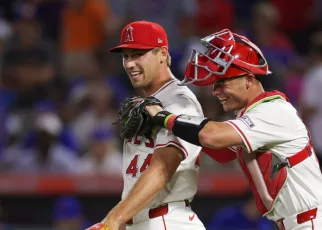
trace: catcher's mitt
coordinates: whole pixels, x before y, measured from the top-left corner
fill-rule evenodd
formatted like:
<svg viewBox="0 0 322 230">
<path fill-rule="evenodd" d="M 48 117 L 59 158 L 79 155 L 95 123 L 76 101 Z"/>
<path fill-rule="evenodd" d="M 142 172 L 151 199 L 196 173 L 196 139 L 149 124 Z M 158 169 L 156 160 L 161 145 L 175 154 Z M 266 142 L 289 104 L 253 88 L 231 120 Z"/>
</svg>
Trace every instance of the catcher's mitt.
<svg viewBox="0 0 322 230">
<path fill-rule="evenodd" d="M 121 137 L 126 138 L 131 138 L 137 136 L 144 136 L 148 138 L 151 137 L 151 134 L 153 126 L 152 121 L 148 113 L 145 108 L 148 105 L 158 105 L 162 107 L 161 103 L 158 99 L 154 97 L 149 97 L 145 98 L 134 96 L 136 97 L 127 98 L 122 102 L 121 107 L 119 111 L 119 121 L 121 124 Z"/>
</svg>

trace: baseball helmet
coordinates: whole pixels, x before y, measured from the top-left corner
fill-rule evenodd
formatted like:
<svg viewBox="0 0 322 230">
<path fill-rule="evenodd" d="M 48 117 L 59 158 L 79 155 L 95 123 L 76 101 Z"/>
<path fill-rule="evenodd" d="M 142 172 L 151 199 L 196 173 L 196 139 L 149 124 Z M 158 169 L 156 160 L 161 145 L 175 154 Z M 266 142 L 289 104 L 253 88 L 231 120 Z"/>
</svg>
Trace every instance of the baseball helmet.
<svg viewBox="0 0 322 230">
<path fill-rule="evenodd" d="M 181 83 L 181 85 L 192 84 L 199 86 L 204 86 L 213 84 L 217 80 L 249 74 L 258 75 L 267 75 L 271 73 L 268 68 L 267 62 L 259 48 L 245 37 L 232 32 L 226 29 L 215 33 L 201 39 L 201 43 L 208 49 L 204 53 L 193 50 L 191 56 L 186 68 L 184 80 Z"/>
</svg>

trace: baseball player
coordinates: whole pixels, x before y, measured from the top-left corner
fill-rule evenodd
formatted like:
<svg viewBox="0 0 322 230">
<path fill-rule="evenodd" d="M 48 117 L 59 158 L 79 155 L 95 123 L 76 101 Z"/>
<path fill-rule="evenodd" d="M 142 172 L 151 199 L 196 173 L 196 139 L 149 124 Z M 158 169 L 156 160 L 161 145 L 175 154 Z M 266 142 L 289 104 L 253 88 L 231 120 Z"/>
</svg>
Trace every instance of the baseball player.
<svg viewBox="0 0 322 230">
<path fill-rule="evenodd" d="M 310 135 L 302 121 L 298 116 L 296 110 L 289 102 L 287 97 L 279 91 L 265 92 L 260 82 L 261 78 L 270 74 L 267 63 L 260 49 L 245 37 L 225 29 L 201 39 L 201 43 L 207 48 L 207 53 L 201 53 L 194 49 L 185 74 L 186 78 L 182 83 L 192 83 L 198 86 L 203 86 L 213 84 L 213 94 L 221 103 L 225 111 L 235 111 L 236 119 L 223 122 L 210 121 L 209 119 L 180 112 L 178 116 L 155 105 L 147 107 L 156 125 L 167 127 L 175 135 L 189 142 L 200 146 L 204 146 L 203 151 L 221 162 L 225 162 L 237 158 L 248 180 L 257 202 L 258 211 L 269 219 L 275 222 L 278 229 L 283 230 L 322 230 L 322 175 L 311 142 Z"/>
<path fill-rule="evenodd" d="M 102 222 L 88 229 L 102 229 L 116 230 L 120 229 L 135 230 L 173 230 L 184 229 L 205 230 L 204 226 L 196 214 L 192 211 L 190 203 L 196 193 L 199 170 L 199 156 L 201 147 L 188 143 L 173 135 L 170 131 L 164 129 L 159 131 L 155 137 L 147 138 L 143 136 L 138 136 L 124 140 L 123 174 L 124 186 L 122 201 L 113 208 Z M 177 86 L 179 82 L 172 74 L 170 68 L 170 56 L 168 52 L 168 42 L 166 33 L 160 25 L 146 21 L 137 21 L 129 24 L 123 29 L 121 36 L 121 45 L 111 49 L 110 52 L 121 52 L 123 57 L 123 66 L 134 87 L 142 90 L 145 96 L 153 96 L 160 100 L 166 109 L 175 113 L 184 112 L 203 118 L 202 109 L 194 94 L 186 87 Z"/>
</svg>

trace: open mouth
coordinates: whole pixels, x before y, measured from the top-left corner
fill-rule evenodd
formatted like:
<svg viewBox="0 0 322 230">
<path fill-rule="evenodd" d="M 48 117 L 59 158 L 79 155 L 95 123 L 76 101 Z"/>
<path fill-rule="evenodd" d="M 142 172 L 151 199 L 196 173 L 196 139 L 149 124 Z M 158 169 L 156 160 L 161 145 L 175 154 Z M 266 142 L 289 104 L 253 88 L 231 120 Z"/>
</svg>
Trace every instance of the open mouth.
<svg viewBox="0 0 322 230">
<path fill-rule="evenodd" d="M 228 97 L 223 97 L 225 98 L 218 98 L 221 104 L 225 104 L 225 103 L 228 99 Z"/>
<path fill-rule="evenodd" d="M 134 72 L 130 72 L 129 74 L 131 78 L 131 79 L 135 80 L 139 78 L 138 77 L 143 73 L 139 71 L 132 71 Z"/>
</svg>

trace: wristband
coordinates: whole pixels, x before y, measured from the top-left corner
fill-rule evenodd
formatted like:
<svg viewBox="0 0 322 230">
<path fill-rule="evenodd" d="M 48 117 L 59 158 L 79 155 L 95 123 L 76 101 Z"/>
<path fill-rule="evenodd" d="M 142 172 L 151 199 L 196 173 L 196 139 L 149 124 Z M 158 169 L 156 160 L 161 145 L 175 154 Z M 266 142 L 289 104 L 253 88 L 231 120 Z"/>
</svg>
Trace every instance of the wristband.
<svg viewBox="0 0 322 230">
<path fill-rule="evenodd" d="M 186 141 L 195 145 L 201 146 L 200 142 L 199 141 L 199 133 L 203 128 L 210 120 L 209 118 L 193 116 L 183 114 L 176 117 L 172 129 L 174 135 Z"/>
<path fill-rule="evenodd" d="M 172 129 L 175 123 L 175 121 L 178 116 L 174 114 L 170 114 L 165 118 L 164 125 L 168 130 L 172 131 Z"/>
</svg>

